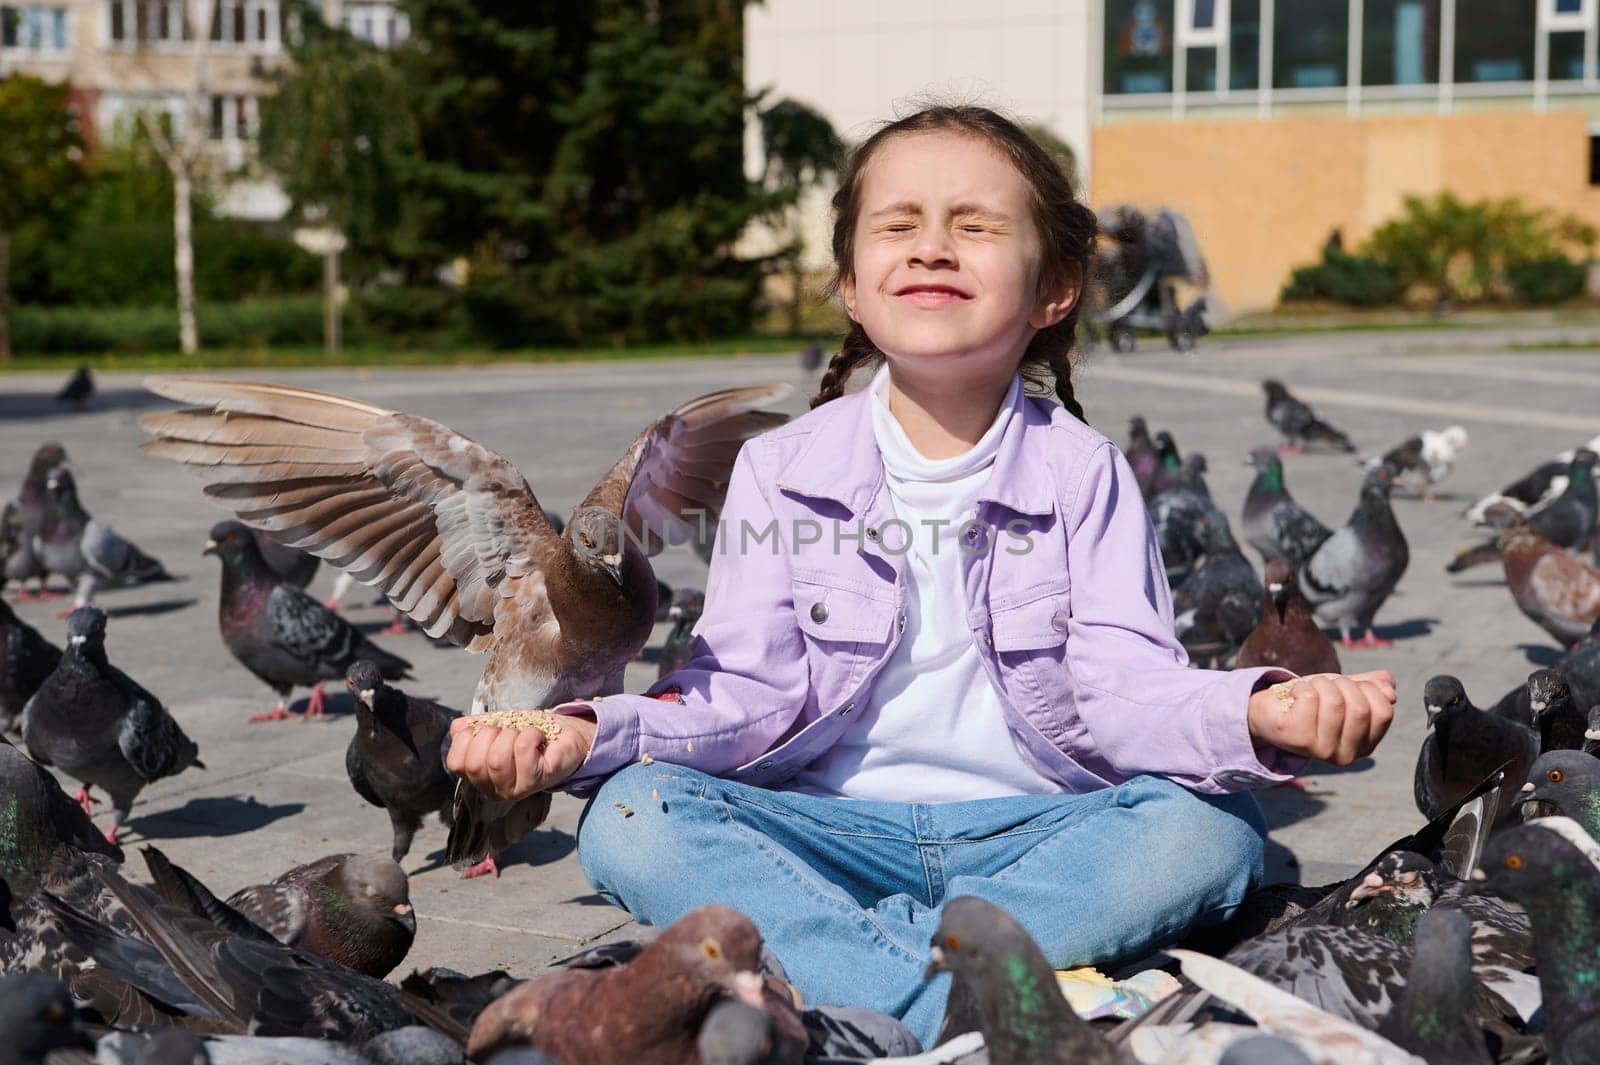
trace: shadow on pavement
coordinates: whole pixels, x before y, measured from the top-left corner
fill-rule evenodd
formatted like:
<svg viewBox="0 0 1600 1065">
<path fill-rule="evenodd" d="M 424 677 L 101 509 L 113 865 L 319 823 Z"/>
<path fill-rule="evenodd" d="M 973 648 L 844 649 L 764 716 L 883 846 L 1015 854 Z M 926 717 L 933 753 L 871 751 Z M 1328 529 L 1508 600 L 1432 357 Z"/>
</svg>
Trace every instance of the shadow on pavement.
<svg viewBox="0 0 1600 1065">
<path fill-rule="evenodd" d="M 305 809 L 305 803 L 264 804 L 252 797 L 194 797 L 180 808 L 138 818 L 132 824 L 141 837 L 152 840 L 234 836 L 257 830 L 282 819 L 296 815 Z"/>
<path fill-rule="evenodd" d="M 57 387 L 44 392 L 0 393 L 0 419 L 44 419 L 123 410 L 144 410 L 173 404 L 141 388 L 125 388 L 97 391 L 82 411 L 70 405 L 58 403 L 55 398 Z M 63 371 L 62 384 L 72 370 L 68 369 Z"/>
<path fill-rule="evenodd" d="M 114 607 L 101 607 L 110 619 L 143 616 L 157 616 L 185 609 L 198 603 L 198 598 L 189 598 L 167 599 L 148 603 Z"/>
</svg>

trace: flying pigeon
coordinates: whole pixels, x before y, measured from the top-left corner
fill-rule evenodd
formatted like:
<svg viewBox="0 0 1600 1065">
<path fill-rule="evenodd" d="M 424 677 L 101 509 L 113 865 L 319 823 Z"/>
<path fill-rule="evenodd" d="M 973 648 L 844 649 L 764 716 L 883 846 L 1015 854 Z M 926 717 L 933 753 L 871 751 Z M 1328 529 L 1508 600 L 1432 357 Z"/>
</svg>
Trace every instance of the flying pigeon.
<svg viewBox="0 0 1600 1065">
<path fill-rule="evenodd" d="M 1463 426 L 1453 425 L 1443 430 L 1423 430 L 1420 434 L 1409 438 L 1382 455 L 1368 460 L 1365 467 L 1369 470 L 1379 465 L 1388 465 L 1395 471 L 1397 483 L 1419 494 L 1427 502 L 1434 502 L 1433 487 L 1448 477 L 1459 454 L 1469 443 L 1468 433 Z"/>
<path fill-rule="evenodd" d="M 945 900 L 937 929 L 932 938 L 927 977 L 943 972 L 952 973 L 952 986 L 962 984 L 977 1002 L 983 1036 L 991 1061 L 1070 1065 L 1131 1065 L 1133 1058 L 1107 1042 L 1076 1014 L 1058 989 L 1054 972 L 1038 945 L 1017 920 L 1005 910 L 978 896 L 963 895 Z"/>
<path fill-rule="evenodd" d="M 1531 768 L 1518 800 L 1522 804 L 1525 819 L 1533 820 L 1530 811 L 1535 807 L 1542 807 L 1551 812 L 1539 816 L 1560 816 L 1570 818 L 1596 839 L 1600 839 L 1600 759 L 1581 751 L 1557 750 L 1542 753 Z"/>
<path fill-rule="evenodd" d="M 268 884 L 244 888 L 227 899 L 227 904 L 287 945 L 303 948 L 370 976 L 382 978 L 404 959 L 415 937 L 416 920 L 410 900 L 408 877 L 396 862 L 385 858 L 337 853 L 291 869 Z"/>
<path fill-rule="evenodd" d="M 1542 1002 L 1543 1039 L 1552 1064 L 1571 1065 L 1600 1060 L 1600 1003 L 1593 991 L 1594 963 L 1600 955 L 1600 872 L 1569 831 L 1593 844 L 1574 823 L 1561 818 L 1549 818 L 1503 830 L 1490 840 L 1475 879 L 1493 891 L 1511 897 L 1524 907 L 1532 924 Z"/>
<path fill-rule="evenodd" d="M 76 583 L 74 607 L 88 606 L 99 587 L 173 580 L 162 564 L 85 511 L 78 498 L 72 473 L 64 468 L 57 468 L 50 473 L 46 483 L 49 505 L 43 522 L 33 541 L 34 551 L 47 569 Z"/>
<path fill-rule="evenodd" d="M 61 651 L 15 614 L 9 605 L 0 599 L 0 734 L 14 731 L 26 703 L 59 664 Z"/>
<path fill-rule="evenodd" d="M 14 543 L 5 558 L 5 577 L 20 584 L 28 580 L 38 580 L 38 592 L 22 587 L 18 596 L 25 601 L 32 598 L 54 598 L 54 594 L 45 587 L 49 572 L 44 562 L 37 554 L 34 541 L 43 524 L 50 505 L 47 484 L 50 472 L 67 463 L 66 453 L 60 444 L 50 442 L 42 445 L 35 451 L 14 506 Z"/>
<path fill-rule="evenodd" d="M 1582 448 L 1575 455 L 1570 467 L 1568 483 L 1562 494 L 1544 505 L 1525 514 L 1518 514 L 1505 504 L 1497 504 L 1488 511 L 1487 519 L 1499 528 L 1500 533 L 1494 539 L 1460 550 L 1446 567 L 1446 572 L 1455 573 L 1500 558 L 1499 542 L 1504 533 L 1522 521 L 1558 546 L 1575 550 L 1586 548 L 1593 536 L 1600 510 L 1594 479 L 1595 452 Z"/>
<path fill-rule="evenodd" d="M 195 743 L 186 736 L 158 699 L 109 662 L 105 648 L 105 614 L 95 607 L 79 607 L 69 616 L 67 646 L 57 667 L 25 705 L 20 731 L 32 756 L 83 782 L 78 798 L 89 813 L 90 787 L 102 787 L 111 797 L 114 817 L 105 837 L 114 845 L 136 797 L 149 784 L 192 767 L 203 768 Z"/>
<path fill-rule="evenodd" d="M 263 560 L 248 529 L 238 522 L 224 521 L 214 526 L 202 553 L 216 555 L 223 566 L 218 618 L 222 638 L 232 655 L 279 696 L 274 711 L 253 716 L 251 722 L 282 720 L 290 716 L 283 702 L 295 685 L 313 688 L 302 721 L 324 714 L 322 681 L 342 679 L 353 664 L 362 659 L 374 661 L 385 678 L 402 679 L 409 676 L 410 663 L 378 647 L 355 627 L 298 588 L 283 581 Z"/>
<path fill-rule="evenodd" d="M 1263 592 L 1262 583 L 1232 537 L 1226 518 L 1216 510 L 1205 519 L 1205 551 L 1185 581 L 1174 591 L 1175 631 L 1193 663 L 1217 666 L 1230 659 L 1255 626 Z"/>
<path fill-rule="evenodd" d="M 58 404 L 74 406 L 78 411 L 83 411 L 96 391 L 89 368 L 84 365 L 78 367 L 56 394 L 55 399 Z"/>
<path fill-rule="evenodd" d="M 764 983 L 757 971 L 763 941 L 750 920 L 730 907 L 715 905 L 695 909 L 668 927 L 628 964 L 597 969 L 565 969 L 515 986 L 482 1012 L 473 1027 L 467 1048 L 470 1057 L 478 1060 L 504 1047 L 527 1043 L 563 1062 L 693 1061 L 699 1028 L 712 1006 L 722 998 L 738 998 L 759 1009 L 765 1009 Z"/>
<path fill-rule="evenodd" d="M 345 768 L 354 789 L 370 803 L 388 811 L 393 835 L 391 858 L 397 863 L 409 853 L 414 835 L 425 815 L 435 812 L 449 826 L 455 782 L 443 765 L 443 751 L 451 723 L 460 713 L 431 701 L 409 695 L 385 683 L 376 664 L 363 659 L 353 664 L 347 674 L 347 685 L 356 699 L 357 727 L 346 751 Z"/>
<path fill-rule="evenodd" d="M 1335 532 L 1298 568 L 1299 589 L 1321 618 L 1338 626 L 1345 647 L 1387 647 L 1391 641 L 1378 639 L 1372 631 L 1373 616 L 1391 594 L 1409 563 L 1409 548 L 1388 500 L 1393 478 L 1384 466 L 1365 475 L 1358 504 L 1347 524 Z M 1351 639 L 1352 628 L 1365 634 L 1359 642 Z"/>
<path fill-rule="evenodd" d="M 1337 650 L 1315 622 L 1300 591 L 1289 562 L 1280 558 L 1268 563 L 1265 573 L 1265 586 L 1259 620 L 1244 641 L 1234 662 L 1235 669 L 1269 666 L 1287 669 L 1300 675 L 1343 672 Z"/>
<path fill-rule="evenodd" d="M 1285 485 L 1281 458 L 1271 447 L 1262 445 L 1253 449 L 1245 462 L 1255 468 L 1256 474 L 1245 498 L 1242 524 L 1247 542 L 1262 556 L 1264 563 L 1283 558 L 1295 567 L 1301 565 L 1331 535 L 1331 531 L 1291 497 Z"/>
<path fill-rule="evenodd" d="M 1525 524 L 1520 524 L 1502 537 L 1500 545 L 1507 587 L 1521 612 L 1563 645 L 1570 646 L 1584 637 L 1600 617 L 1600 570 L 1573 554 L 1561 548 Z"/>
<path fill-rule="evenodd" d="M 668 614 L 673 626 L 662 646 L 658 666 L 658 679 L 664 677 L 685 665 L 691 657 L 690 644 L 692 631 L 703 610 L 704 604 L 704 591 L 691 588 L 680 588 L 674 592 Z"/>
<path fill-rule="evenodd" d="M 1430 819 L 1459 801 L 1498 768 L 1505 766 L 1505 778 L 1500 788 L 1500 810 L 1509 812 L 1538 752 L 1538 735 L 1532 729 L 1474 706 L 1457 677 L 1438 674 L 1424 685 L 1424 700 L 1430 727 L 1420 749 L 1414 777 L 1414 797 L 1418 809 Z"/>
<path fill-rule="evenodd" d="M 744 441 L 788 419 L 763 409 L 793 391 L 788 385 L 728 389 L 690 400 L 646 427 L 579 505 L 561 534 L 554 532 L 526 480 L 502 457 L 437 422 L 328 394 L 283 386 L 186 379 L 152 379 L 153 391 L 200 407 L 145 416 L 140 423 L 155 436 L 142 449 L 184 462 L 209 482 L 206 493 L 236 509 L 241 518 L 376 585 L 430 634 L 489 655 L 473 701 L 472 712 L 550 708 L 567 700 L 620 692 L 625 668 L 654 627 L 656 584 L 649 558 L 671 543 L 712 540 L 734 460 Z M 483 859 L 469 874 L 497 872 L 494 857 L 541 823 L 550 806 L 547 792 L 512 803 L 492 803 L 465 783 L 458 785 L 448 854 L 452 862 Z"/>
<path fill-rule="evenodd" d="M 1321 443 L 1341 451 L 1353 453 L 1358 449 L 1345 434 L 1319 419 L 1311 407 L 1294 397 L 1282 382 L 1274 379 L 1267 379 L 1261 383 L 1267 398 L 1265 412 L 1267 418 L 1285 438 L 1284 451 L 1298 453 L 1306 443 Z"/>
</svg>

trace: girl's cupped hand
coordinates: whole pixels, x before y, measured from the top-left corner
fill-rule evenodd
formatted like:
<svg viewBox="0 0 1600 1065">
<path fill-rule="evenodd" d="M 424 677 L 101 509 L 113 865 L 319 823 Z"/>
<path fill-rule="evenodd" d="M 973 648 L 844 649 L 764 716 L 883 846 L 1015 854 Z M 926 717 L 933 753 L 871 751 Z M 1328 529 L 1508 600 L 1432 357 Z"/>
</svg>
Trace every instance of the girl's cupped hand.
<svg viewBox="0 0 1600 1065">
<path fill-rule="evenodd" d="M 490 799 L 509 801 L 554 788 L 572 776 L 585 761 L 598 728 L 593 717 L 564 714 L 558 716 L 562 732 L 551 741 L 538 728 L 508 729 L 481 726 L 473 733 L 474 718 L 465 715 L 451 723 L 451 746 L 445 761 L 447 770 L 465 780 Z"/>
<path fill-rule="evenodd" d="M 1249 734 L 1259 743 L 1343 767 L 1372 752 L 1391 725 L 1396 697 L 1395 680 L 1387 669 L 1351 675 L 1316 674 L 1273 685 L 1251 694 L 1248 707 Z"/>
</svg>

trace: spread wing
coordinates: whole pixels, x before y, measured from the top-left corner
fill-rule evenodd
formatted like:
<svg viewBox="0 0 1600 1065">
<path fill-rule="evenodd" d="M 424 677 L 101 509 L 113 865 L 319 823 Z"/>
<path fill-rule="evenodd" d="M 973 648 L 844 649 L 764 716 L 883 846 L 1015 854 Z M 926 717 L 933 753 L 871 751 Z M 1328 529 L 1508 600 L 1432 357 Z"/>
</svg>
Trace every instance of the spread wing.
<svg viewBox="0 0 1600 1065">
<path fill-rule="evenodd" d="M 734 460 L 743 442 L 788 420 L 787 415 L 761 409 L 783 399 L 793 390 L 787 383 L 720 390 L 690 400 L 646 427 L 580 505 L 601 507 L 623 518 L 636 540 L 650 556 L 659 553 L 664 546 L 691 541 L 704 557 L 713 541 Z"/>
<path fill-rule="evenodd" d="M 279 385 L 190 378 L 152 378 L 145 385 L 158 394 L 197 406 L 143 416 L 141 426 L 153 436 L 140 450 L 179 461 L 208 482 L 204 492 L 280 542 L 310 552 L 382 592 L 431 636 L 446 635 L 455 643 L 478 651 L 488 646 L 501 582 L 534 571 L 555 535 L 525 478 L 503 457 L 439 423 L 327 393 Z"/>
</svg>

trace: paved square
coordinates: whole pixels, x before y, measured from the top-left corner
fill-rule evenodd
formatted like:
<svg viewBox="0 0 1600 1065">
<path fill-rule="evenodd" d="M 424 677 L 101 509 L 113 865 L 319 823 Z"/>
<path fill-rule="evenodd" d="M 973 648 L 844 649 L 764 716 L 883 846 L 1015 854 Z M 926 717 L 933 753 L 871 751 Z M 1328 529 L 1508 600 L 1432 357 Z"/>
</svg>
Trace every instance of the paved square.
<svg viewBox="0 0 1600 1065">
<path fill-rule="evenodd" d="M 1479 703 L 1491 700 L 1557 654 L 1549 639 L 1516 611 L 1495 569 L 1486 566 L 1452 580 L 1442 570 L 1451 553 L 1473 536 L 1459 516 L 1460 505 L 1600 430 L 1600 326 L 1504 331 L 1348 333 L 1313 338 L 1210 342 L 1193 359 L 1172 355 L 1157 338 L 1130 357 L 1094 353 L 1079 373 L 1079 390 L 1092 424 L 1121 443 L 1131 413 L 1173 432 L 1182 450 L 1207 454 L 1213 495 L 1236 522 L 1250 472 L 1241 463 L 1250 446 L 1275 439 L 1263 416 L 1259 379 L 1277 375 L 1371 454 L 1424 427 L 1465 424 L 1473 442 L 1445 489 L 1457 502 L 1395 502 L 1412 553 L 1409 572 L 1378 618 L 1379 633 L 1397 637 L 1393 650 L 1346 652 L 1346 669 L 1391 668 L 1401 685 L 1398 721 L 1375 757 L 1350 771 L 1313 771 L 1304 789 L 1280 788 L 1261 795 L 1273 825 L 1270 859 L 1275 874 L 1314 884 L 1343 874 L 1420 821 L 1411 801 L 1412 768 L 1423 730 L 1421 683 L 1437 671 L 1457 673 Z M 11 495 L 36 444 L 52 438 L 67 446 L 86 508 L 163 560 L 182 582 L 104 593 L 110 658 L 164 700 L 201 749 L 209 771 L 189 771 L 144 792 L 126 837 L 132 850 L 151 842 L 225 894 L 327 853 L 346 850 L 388 852 L 388 818 L 355 796 L 342 767 L 353 718 L 341 689 L 325 722 L 248 725 L 247 716 L 271 706 L 272 694 L 229 656 L 217 633 L 218 564 L 199 555 L 208 529 L 226 513 L 202 499 L 199 482 L 171 463 L 138 455 L 137 415 L 162 403 L 140 389 L 138 375 L 100 375 L 97 404 L 85 415 L 61 415 L 49 400 L 66 373 L 0 376 L 0 488 Z M 648 420 L 686 398 L 727 385 L 783 380 L 798 386 L 783 409 L 803 413 L 811 383 L 793 356 L 416 370 L 243 373 L 338 392 L 441 420 L 506 455 L 526 474 L 543 504 L 565 515 Z M 572 849 L 581 802 L 560 796 L 550 825 L 513 852 L 499 881 L 461 881 L 441 861 L 445 832 L 430 820 L 406 861 L 421 926 L 409 965 L 530 972 L 626 925 L 626 916 L 591 894 Z M 1289 490 L 1332 527 L 1354 508 L 1359 469 L 1348 456 L 1316 454 L 1287 459 Z M 414 691 L 459 707 L 468 704 L 481 660 L 462 651 L 437 649 L 415 634 L 377 639 L 416 664 Z M 704 567 L 685 549 L 663 555 L 657 570 L 668 584 L 704 586 Z M 60 643 L 59 604 L 23 604 L 18 612 Z M 387 616 L 358 590 L 350 616 L 377 629 Z M 629 667 L 628 690 L 641 690 L 656 674 L 648 661 Z M 1510 346 L 1579 340 L 1598 347 L 1540 352 Z M 311 591 L 326 595 L 334 574 L 324 566 Z"/>
</svg>

